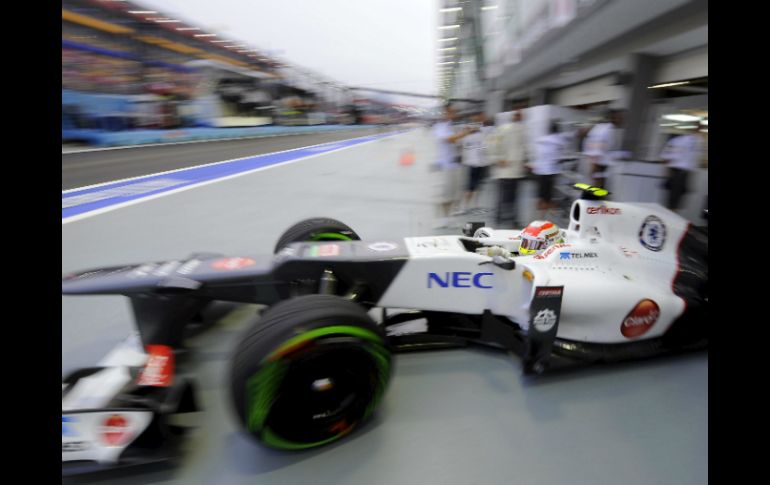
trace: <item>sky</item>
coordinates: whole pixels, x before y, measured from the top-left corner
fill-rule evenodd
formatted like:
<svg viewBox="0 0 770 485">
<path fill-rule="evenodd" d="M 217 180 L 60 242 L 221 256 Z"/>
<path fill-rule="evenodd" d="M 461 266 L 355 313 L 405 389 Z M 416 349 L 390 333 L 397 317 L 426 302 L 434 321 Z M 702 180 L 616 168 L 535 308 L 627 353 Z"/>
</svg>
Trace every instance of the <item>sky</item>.
<svg viewBox="0 0 770 485">
<path fill-rule="evenodd" d="M 136 4 L 144 6 L 226 37 L 245 43 L 288 62 L 309 69 L 348 86 L 361 86 L 428 94 L 437 94 L 436 54 L 438 34 L 439 0 L 196 0 L 134 0 Z M 433 105 L 436 101 L 398 96 L 394 101 L 423 106 Z"/>
</svg>

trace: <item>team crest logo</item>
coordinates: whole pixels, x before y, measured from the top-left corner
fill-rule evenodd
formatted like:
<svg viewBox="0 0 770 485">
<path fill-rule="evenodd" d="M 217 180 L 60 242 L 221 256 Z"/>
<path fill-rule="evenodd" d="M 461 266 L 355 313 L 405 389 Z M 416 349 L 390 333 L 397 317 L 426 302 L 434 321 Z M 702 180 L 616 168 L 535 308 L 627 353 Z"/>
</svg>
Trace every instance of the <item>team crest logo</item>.
<svg viewBox="0 0 770 485">
<path fill-rule="evenodd" d="M 658 217 L 650 214 L 644 221 L 640 229 L 639 236 L 640 243 L 646 248 L 652 251 L 661 251 L 664 246 L 666 238 L 666 228 L 664 222 Z"/>
<path fill-rule="evenodd" d="M 536 315 L 533 320 L 533 324 L 536 329 L 540 332 L 545 333 L 552 329 L 558 319 L 554 311 L 549 309 L 545 309 L 539 311 Z"/>
</svg>

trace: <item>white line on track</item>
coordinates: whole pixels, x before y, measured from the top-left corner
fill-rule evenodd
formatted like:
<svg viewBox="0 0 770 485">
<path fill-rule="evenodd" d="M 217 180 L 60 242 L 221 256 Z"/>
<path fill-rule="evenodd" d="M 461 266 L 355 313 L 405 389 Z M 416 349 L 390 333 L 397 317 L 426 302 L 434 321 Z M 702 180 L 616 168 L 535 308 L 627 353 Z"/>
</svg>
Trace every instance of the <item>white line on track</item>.
<svg viewBox="0 0 770 485">
<path fill-rule="evenodd" d="M 278 167 L 348 149 L 366 145 L 390 137 L 405 134 L 405 131 L 381 137 L 376 139 L 349 146 L 345 146 L 324 152 L 310 155 L 234 174 L 190 185 L 149 196 L 128 201 L 72 216 L 62 220 L 62 225 L 81 220 L 108 212 L 122 208 L 200 187 L 269 169 Z M 315 145 L 265 154 L 252 156 L 180 169 L 110 182 L 63 191 L 64 193 L 116 183 L 175 172 L 249 158 L 257 156 L 277 154 L 323 145 L 324 144 Z M 367 136 L 339 141 L 344 142 L 366 137 Z"/>
</svg>

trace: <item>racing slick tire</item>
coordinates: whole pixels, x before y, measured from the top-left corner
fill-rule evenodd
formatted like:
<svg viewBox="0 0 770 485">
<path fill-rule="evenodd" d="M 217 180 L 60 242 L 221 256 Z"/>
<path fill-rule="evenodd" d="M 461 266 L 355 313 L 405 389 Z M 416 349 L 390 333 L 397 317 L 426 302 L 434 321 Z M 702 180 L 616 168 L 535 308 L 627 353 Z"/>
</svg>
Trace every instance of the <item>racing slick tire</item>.
<svg viewBox="0 0 770 485">
<path fill-rule="evenodd" d="M 344 240 L 342 241 L 359 240 L 361 239 L 350 227 L 343 223 L 334 219 L 328 218 L 311 218 L 299 222 L 285 231 L 279 239 L 273 253 L 277 253 L 283 248 L 289 244 L 297 242 L 315 241 Z"/>
<path fill-rule="evenodd" d="M 367 421 L 378 405 L 389 381 L 391 370 L 391 354 L 383 331 L 358 304 L 330 295 L 306 295 L 281 302 L 271 307 L 244 334 L 232 357 L 230 378 L 232 400 L 239 422 L 252 437 L 268 447 L 287 450 L 300 450 L 324 445 L 342 438 Z"/>
</svg>

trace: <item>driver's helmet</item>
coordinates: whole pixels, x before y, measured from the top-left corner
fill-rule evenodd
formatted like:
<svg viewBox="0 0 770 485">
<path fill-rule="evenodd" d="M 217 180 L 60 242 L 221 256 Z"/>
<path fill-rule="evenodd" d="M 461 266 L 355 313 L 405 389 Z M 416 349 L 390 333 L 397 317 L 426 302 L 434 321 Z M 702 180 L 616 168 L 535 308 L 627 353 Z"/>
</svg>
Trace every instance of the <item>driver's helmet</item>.
<svg viewBox="0 0 770 485">
<path fill-rule="evenodd" d="M 519 249 L 519 254 L 524 255 L 531 255 L 539 253 L 554 244 L 558 244 L 563 243 L 563 236 L 561 231 L 557 225 L 549 221 L 533 221 L 520 233 L 521 241 Z"/>
</svg>

